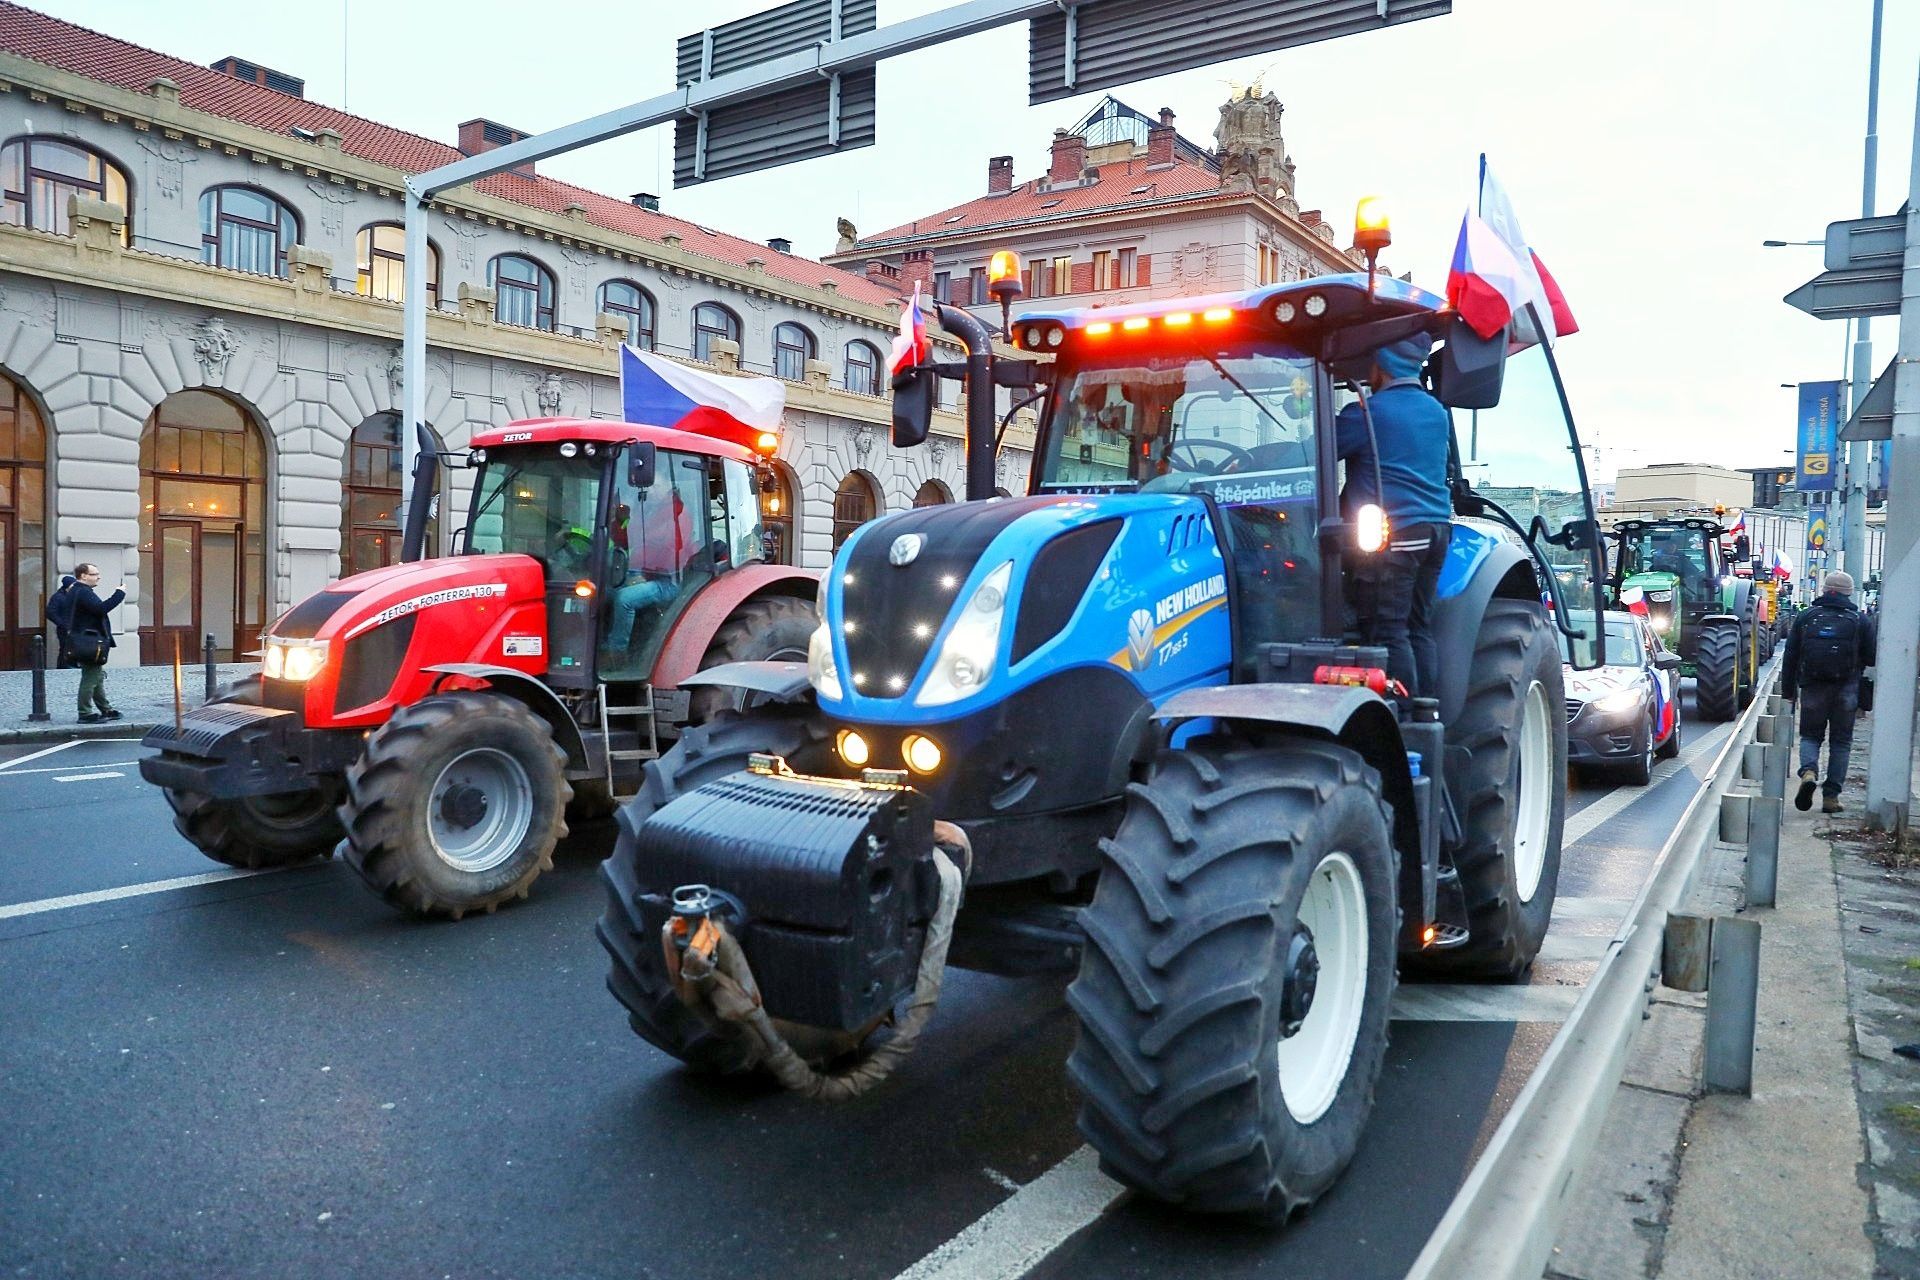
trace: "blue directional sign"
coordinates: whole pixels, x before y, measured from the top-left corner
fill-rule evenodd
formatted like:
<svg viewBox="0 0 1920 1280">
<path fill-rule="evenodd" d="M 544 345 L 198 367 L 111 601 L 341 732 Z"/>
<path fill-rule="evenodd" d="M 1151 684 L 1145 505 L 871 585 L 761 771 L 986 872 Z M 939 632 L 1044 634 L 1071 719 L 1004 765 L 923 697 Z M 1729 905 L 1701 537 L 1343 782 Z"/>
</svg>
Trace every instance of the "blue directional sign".
<svg viewBox="0 0 1920 1280">
<path fill-rule="evenodd" d="M 1803 492 L 1831 491 L 1835 488 L 1838 412 L 1842 383 L 1838 380 L 1800 383 L 1797 434 L 1797 470 L 1796 487 Z"/>
</svg>

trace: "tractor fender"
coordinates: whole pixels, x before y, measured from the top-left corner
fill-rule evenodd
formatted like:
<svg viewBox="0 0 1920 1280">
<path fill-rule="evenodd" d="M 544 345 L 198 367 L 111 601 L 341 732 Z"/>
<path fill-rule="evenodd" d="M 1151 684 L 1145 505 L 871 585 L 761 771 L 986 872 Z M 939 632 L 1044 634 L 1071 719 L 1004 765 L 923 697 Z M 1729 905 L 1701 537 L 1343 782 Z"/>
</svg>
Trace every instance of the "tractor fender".
<svg viewBox="0 0 1920 1280">
<path fill-rule="evenodd" d="M 659 652 L 651 677 L 655 689 L 677 689 L 699 669 L 700 663 L 717 632 L 740 605 L 761 596 L 784 596 L 811 601 L 817 588 L 820 572 L 788 566 L 753 564 L 721 573 L 698 592 L 675 621 Z"/>
<path fill-rule="evenodd" d="M 811 692 L 806 662 L 800 661 L 757 660 L 725 663 L 698 671 L 681 681 L 681 688 L 714 687 L 738 689 L 763 694 L 778 702 L 791 702 Z"/>
<path fill-rule="evenodd" d="M 1432 617 L 1432 632 L 1438 655 L 1439 687 L 1426 693 L 1439 698 L 1442 720 L 1449 723 L 1458 718 L 1465 704 L 1469 674 L 1481 626 L 1490 601 L 1497 598 L 1539 602 L 1541 589 L 1533 561 L 1524 550 L 1505 542 L 1496 542 L 1479 562 L 1465 587 L 1453 595 L 1436 601 Z"/>
<path fill-rule="evenodd" d="M 1733 585 L 1733 597 L 1731 611 L 1735 616 L 1746 617 L 1752 612 L 1753 598 L 1753 585 L 1751 580 L 1736 579 Z"/>
<path fill-rule="evenodd" d="M 1742 624 L 1744 620 L 1738 613 L 1715 613 L 1701 616 L 1696 625 L 1701 626 L 1722 623 Z"/>
<path fill-rule="evenodd" d="M 521 702 L 548 723 L 556 743 L 566 755 L 569 769 L 576 771 L 589 769 L 589 759 L 579 727 L 566 707 L 549 687 L 536 677 L 514 669 L 486 664 L 450 663 L 425 667 L 427 672 L 484 682 L 498 692 Z M 435 681 L 434 691 L 438 692 L 446 680 Z"/>
</svg>

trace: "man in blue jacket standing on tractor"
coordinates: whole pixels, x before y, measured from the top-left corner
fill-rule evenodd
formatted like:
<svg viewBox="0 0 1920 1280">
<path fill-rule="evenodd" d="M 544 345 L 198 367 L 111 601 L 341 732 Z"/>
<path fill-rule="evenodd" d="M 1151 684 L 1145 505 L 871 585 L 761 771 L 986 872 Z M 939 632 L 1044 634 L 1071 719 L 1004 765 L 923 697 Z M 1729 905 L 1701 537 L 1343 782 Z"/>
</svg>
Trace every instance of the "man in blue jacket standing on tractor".
<svg viewBox="0 0 1920 1280">
<path fill-rule="evenodd" d="M 1431 696 L 1438 687 L 1437 652 L 1431 633 L 1431 617 L 1441 571 L 1451 539 L 1451 501 L 1446 477 L 1451 425 L 1447 410 L 1420 385 L 1419 374 L 1432 345 L 1422 334 L 1385 345 L 1375 352 L 1366 410 L 1359 402 L 1348 406 L 1337 415 L 1337 452 L 1346 465 L 1342 510 L 1348 523 L 1357 521 L 1363 506 L 1377 505 L 1386 517 L 1386 542 L 1376 550 L 1350 549 L 1345 585 L 1362 642 L 1388 649 L 1388 674 L 1416 696 Z"/>
</svg>

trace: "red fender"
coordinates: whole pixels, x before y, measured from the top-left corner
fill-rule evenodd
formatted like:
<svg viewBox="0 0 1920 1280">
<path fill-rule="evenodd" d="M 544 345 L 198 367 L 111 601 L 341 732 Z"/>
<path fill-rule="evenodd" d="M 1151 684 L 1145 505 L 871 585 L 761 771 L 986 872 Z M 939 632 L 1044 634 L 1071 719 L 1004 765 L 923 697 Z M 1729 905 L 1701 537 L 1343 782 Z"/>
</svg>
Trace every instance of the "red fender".
<svg viewBox="0 0 1920 1280">
<path fill-rule="evenodd" d="M 673 689 L 699 669 L 699 665 L 718 630 L 741 604 L 758 595 L 787 595 L 810 601 L 820 576 L 819 571 L 757 563 L 724 572 L 702 588 L 678 618 L 663 645 L 651 677 L 655 688 Z"/>
</svg>

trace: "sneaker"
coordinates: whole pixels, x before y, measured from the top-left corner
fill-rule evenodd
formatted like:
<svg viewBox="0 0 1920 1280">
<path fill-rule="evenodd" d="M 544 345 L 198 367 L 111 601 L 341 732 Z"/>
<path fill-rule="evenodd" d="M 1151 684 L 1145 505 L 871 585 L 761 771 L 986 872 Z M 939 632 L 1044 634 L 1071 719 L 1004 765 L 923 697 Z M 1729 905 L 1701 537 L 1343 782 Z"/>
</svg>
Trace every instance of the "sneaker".
<svg viewBox="0 0 1920 1280">
<path fill-rule="evenodd" d="M 100 713 L 100 718 L 109 721 L 118 720 L 123 718 L 123 713 L 118 709 L 109 707 Z"/>
<path fill-rule="evenodd" d="M 99 713 L 95 712 L 81 713 L 78 717 L 78 723 L 83 724 L 93 724 L 101 722 L 106 718 Z"/>
<path fill-rule="evenodd" d="M 1822 812 L 1826 814 L 1835 814 L 1843 812 L 1843 807 L 1837 795 L 1828 795 L 1823 798 L 1822 807 Z"/>
<path fill-rule="evenodd" d="M 1810 809 L 1817 784 L 1817 773 L 1811 769 L 1802 769 L 1799 774 L 1800 784 L 1794 802 L 1796 809 L 1806 811 Z"/>
</svg>

